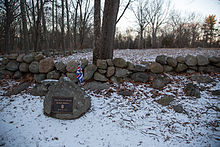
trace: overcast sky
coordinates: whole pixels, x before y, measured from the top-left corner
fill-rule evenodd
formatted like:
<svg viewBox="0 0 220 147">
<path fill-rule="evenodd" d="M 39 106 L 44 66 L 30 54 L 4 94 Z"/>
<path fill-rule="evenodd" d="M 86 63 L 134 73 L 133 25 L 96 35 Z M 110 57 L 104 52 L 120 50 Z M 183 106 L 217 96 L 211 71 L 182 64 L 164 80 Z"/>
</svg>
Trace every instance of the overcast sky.
<svg viewBox="0 0 220 147">
<path fill-rule="evenodd" d="M 218 22 L 220 21 L 220 0 L 170 0 L 173 7 L 175 9 L 181 12 L 183 16 L 193 12 L 197 13 L 201 15 L 202 20 L 207 16 L 210 14 L 212 14 L 216 15 Z M 136 26 L 134 17 L 132 12 L 130 11 L 132 10 L 127 10 L 125 14 L 122 18 L 117 25 L 118 29 L 119 27 L 121 31 L 125 31 L 128 28 L 133 28 Z"/>
</svg>

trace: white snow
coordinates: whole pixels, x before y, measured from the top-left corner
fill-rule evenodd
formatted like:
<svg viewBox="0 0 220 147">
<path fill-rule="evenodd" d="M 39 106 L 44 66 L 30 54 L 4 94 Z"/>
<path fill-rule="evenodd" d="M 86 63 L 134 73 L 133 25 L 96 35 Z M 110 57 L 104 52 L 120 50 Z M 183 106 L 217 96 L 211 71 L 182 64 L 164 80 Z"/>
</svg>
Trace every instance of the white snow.
<svg viewBox="0 0 220 147">
<path fill-rule="evenodd" d="M 146 61 L 151 62 L 155 61 L 155 58 L 159 55 L 166 55 L 172 57 L 182 56 L 186 56 L 188 54 L 195 55 L 203 55 L 208 57 L 213 56 L 220 56 L 220 49 L 197 49 L 193 48 L 187 49 L 188 48 L 182 49 L 178 49 L 174 48 L 176 49 L 118 49 L 114 50 L 114 58 L 123 58 L 127 61 L 129 61 L 133 63 L 139 63 L 142 61 Z M 91 52 L 86 51 L 85 53 L 79 53 L 71 55 L 67 57 L 59 57 L 58 56 L 57 61 L 61 60 L 65 63 L 72 60 L 77 61 L 84 58 L 88 59 L 91 64 L 92 60 L 92 52 L 90 51 Z"/>
<path fill-rule="evenodd" d="M 216 111 L 213 106 L 220 108 L 219 97 L 212 95 L 211 91 L 220 89 L 220 74 L 208 75 L 216 81 L 208 84 L 203 84 L 195 82 L 199 87 L 204 86 L 205 90 L 201 92 L 201 98 L 197 98 L 185 96 L 183 90 L 185 84 L 191 82 L 190 75 L 184 74 L 175 75 L 165 74 L 173 81 L 160 91 L 152 88 L 150 83 L 144 84 L 127 82 L 120 84 L 113 84 L 110 88 L 100 92 L 90 91 L 85 91 L 91 98 L 92 105 L 90 110 L 85 115 L 78 119 L 74 120 L 61 120 L 48 117 L 43 114 L 43 97 L 32 96 L 26 91 L 14 96 L 8 97 L 4 95 L 9 89 L 19 83 L 12 80 L 5 79 L 1 80 L 0 93 L 0 146 L 13 147 L 75 147 L 85 146 L 94 147 L 131 147 L 138 146 L 143 147 L 150 146 L 154 147 L 175 146 L 210 146 L 215 147 L 220 146 L 220 125 L 219 127 L 220 118 L 219 111 Z M 169 106 L 162 106 L 155 101 L 164 95 L 174 95 L 175 99 L 170 105 L 181 104 L 188 114 L 177 113 Z M 133 92 L 133 96 L 123 96 L 118 94 L 119 89 L 129 90 Z M 136 61 L 147 58 L 147 56 L 138 58 Z M 134 50 L 141 53 L 138 55 L 142 57 L 142 51 Z M 152 55 L 147 59 L 154 59 Z M 158 95 L 154 99 L 152 95 Z M 177 56 L 174 52 L 172 55 Z"/>
</svg>

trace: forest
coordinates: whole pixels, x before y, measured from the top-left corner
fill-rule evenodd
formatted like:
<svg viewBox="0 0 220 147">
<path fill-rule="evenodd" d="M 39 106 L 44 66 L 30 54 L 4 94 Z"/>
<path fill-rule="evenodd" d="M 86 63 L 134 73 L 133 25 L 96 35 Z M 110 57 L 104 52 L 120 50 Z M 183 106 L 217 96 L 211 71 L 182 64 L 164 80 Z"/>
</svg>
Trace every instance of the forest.
<svg viewBox="0 0 220 147">
<path fill-rule="evenodd" d="M 55 51 L 60 51 L 64 52 L 70 50 L 76 49 L 80 50 L 86 48 L 93 48 L 94 44 L 94 32 L 95 26 L 94 21 L 95 17 L 94 13 L 95 9 L 94 0 L 0 0 L 0 50 L 1 54 L 5 53 L 18 52 L 45 51 L 46 52 Z M 161 0 L 121 0 L 118 5 L 118 11 L 114 41 L 114 49 L 123 49 L 128 48 L 132 49 L 159 48 L 191 48 L 204 47 L 212 48 L 219 47 L 220 43 L 219 35 L 220 31 L 219 26 L 220 22 L 218 22 L 215 14 L 211 14 L 204 18 L 199 14 L 193 12 L 189 14 L 184 15 L 173 7 L 171 1 Z M 136 24 L 134 27 L 125 29 L 127 31 L 121 31 L 117 24 L 121 19 L 128 10 L 133 13 L 135 19 L 131 20 Z M 101 15 L 103 15 L 103 4 L 101 4 Z"/>
</svg>

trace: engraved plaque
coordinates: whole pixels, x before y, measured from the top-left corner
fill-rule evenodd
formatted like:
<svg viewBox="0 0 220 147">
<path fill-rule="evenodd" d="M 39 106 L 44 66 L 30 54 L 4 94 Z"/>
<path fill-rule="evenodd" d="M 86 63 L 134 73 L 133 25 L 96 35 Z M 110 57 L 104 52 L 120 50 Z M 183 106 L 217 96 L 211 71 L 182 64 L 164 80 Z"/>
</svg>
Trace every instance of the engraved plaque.
<svg viewBox="0 0 220 147">
<path fill-rule="evenodd" d="M 56 97 L 52 99 L 52 113 L 72 113 L 73 111 L 73 98 L 62 98 Z"/>
</svg>

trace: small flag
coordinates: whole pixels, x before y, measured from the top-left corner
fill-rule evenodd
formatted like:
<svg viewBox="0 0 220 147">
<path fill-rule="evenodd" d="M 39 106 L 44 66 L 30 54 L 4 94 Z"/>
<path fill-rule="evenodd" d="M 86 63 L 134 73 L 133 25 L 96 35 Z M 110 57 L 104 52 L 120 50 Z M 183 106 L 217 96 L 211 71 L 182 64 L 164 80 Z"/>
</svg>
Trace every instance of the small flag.
<svg viewBox="0 0 220 147">
<path fill-rule="evenodd" d="M 79 83 L 82 83 L 83 81 L 83 74 L 81 66 L 81 65 L 80 61 L 77 68 L 76 77 L 78 79 Z"/>
</svg>

